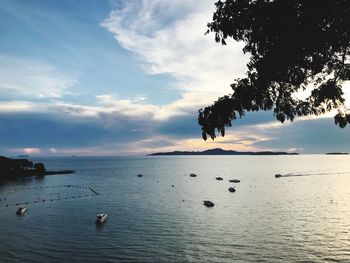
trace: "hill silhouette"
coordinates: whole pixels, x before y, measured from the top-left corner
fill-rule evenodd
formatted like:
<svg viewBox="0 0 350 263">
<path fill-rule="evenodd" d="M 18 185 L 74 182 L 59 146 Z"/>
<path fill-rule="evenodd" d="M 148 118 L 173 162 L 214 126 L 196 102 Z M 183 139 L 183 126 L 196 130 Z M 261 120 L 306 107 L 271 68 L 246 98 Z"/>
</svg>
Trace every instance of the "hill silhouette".
<svg viewBox="0 0 350 263">
<path fill-rule="evenodd" d="M 215 149 L 210 149 L 203 151 L 182 151 L 164 152 L 160 152 L 149 154 L 148 156 L 172 155 L 298 155 L 298 153 L 278 152 L 266 151 L 252 152 L 254 151 L 243 152 L 231 150 L 224 150 L 220 148 L 213 148 Z"/>
</svg>

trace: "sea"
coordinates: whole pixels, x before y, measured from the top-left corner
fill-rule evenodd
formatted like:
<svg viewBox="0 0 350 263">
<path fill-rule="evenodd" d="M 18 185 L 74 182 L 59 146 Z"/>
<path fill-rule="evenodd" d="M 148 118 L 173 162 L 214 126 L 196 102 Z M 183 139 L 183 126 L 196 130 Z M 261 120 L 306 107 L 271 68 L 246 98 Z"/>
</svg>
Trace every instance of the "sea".
<svg viewBox="0 0 350 263">
<path fill-rule="evenodd" d="M 72 174 L 27 178 L 0 184 L 0 262 L 296 262 L 350 262 L 350 155 L 295 155 L 290 156 L 153 156 L 131 157 L 66 157 L 34 158 L 34 162 L 43 162 L 48 170 L 73 169 L 77 172 Z M 100 212 L 109 215 L 105 224 L 95 225 L 95 218 Z M 27 212 L 20 216 L 16 215 L 17 207 L 27 206 Z M 206 200 L 213 202 L 215 207 L 207 207 L 202 204 Z M 231 179 L 239 179 L 241 183 L 230 183 Z M 236 192 L 230 193 L 228 187 L 234 187 Z M 282 178 L 275 178 L 275 174 L 282 174 Z M 198 177 L 189 177 L 192 172 Z M 223 177 L 220 181 L 215 177 Z"/>
</svg>

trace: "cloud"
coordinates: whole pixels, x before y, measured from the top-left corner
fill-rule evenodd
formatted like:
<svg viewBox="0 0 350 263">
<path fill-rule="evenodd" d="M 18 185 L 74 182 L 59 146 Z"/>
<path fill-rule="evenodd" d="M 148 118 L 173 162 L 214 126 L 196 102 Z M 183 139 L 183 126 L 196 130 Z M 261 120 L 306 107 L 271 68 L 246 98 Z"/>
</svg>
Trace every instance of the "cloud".
<svg viewBox="0 0 350 263">
<path fill-rule="evenodd" d="M 8 148 L 7 150 L 12 153 L 19 154 L 29 154 L 34 155 L 41 154 L 41 149 L 37 148 Z"/>
<path fill-rule="evenodd" d="M 156 118 L 163 119 L 175 115 L 187 114 L 195 112 L 200 108 L 209 104 L 218 97 L 230 92 L 229 84 L 236 78 L 243 75 L 246 70 L 247 57 L 242 54 L 242 44 L 233 42 L 226 46 L 215 43 L 212 35 L 205 36 L 206 24 L 210 21 L 214 6 L 213 2 L 209 1 L 200 4 L 196 1 L 138 1 L 128 2 L 119 9 L 112 11 L 102 25 L 112 33 L 120 45 L 125 49 L 135 54 L 143 64 L 146 72 L 156 75 L 161 74 L 171 74 L 176 80 L 175 88 L 181 92 L 181 98 L 167 105 L 163 105 Z"/>
<path fill-rule="evenodd" d="M 301 119 L 291 124 L 287 125 L 283 124 L 283 125 L 270 126 L 270 128 L 264 127 L 256 127 L 258 132 L 262 135 L 270 137 L 270 140 L 255 143 L 256 147 L 261 148 L 282 149 L 295 148 L 299 149 L 304 153 L 320 153 L 336 151 L 344 151 L 348 153 L 350 138 L 349 128 L 342 129 L 335 125 L 333 120 L 330 118 L 317 118 L 313 119 Z"/>
<path fill-rule="evenodd" d="M 16 98 L 20 97 L 28 99 L 55 98 L 61 97 L 65 94 L 70 94 L 70 90 L 77 82 L 76 78 L 65 73 L 64 73 L 52 65 L 46 63 L 24 58 L 19 58 L 0 54 L 0 89 L 2 94 L 2 98 L 6 97 L 9 98 Z"/>
<path fill-rule="evenodd" d="M 321 151 L 314 144 L 320 144 L 316 138 L 321 138 L 322 144 L 332 146 L 327 134 L 342 141 L 343 145 L 336 144 L 345 149 L 347 134 L 333 125 L 325 125 L 326 121 L 332 123 L 331 119 L 300 119 L 292 124 L 281 124 L 275 121 L 272 112 L 248 113 L 246 117 L 235 121 L 224 138 L 219 137 L 214 141 L 203 142 L 197 120 L 198 109 L 209 105 L 220 96 L 232 92 L 229 85 L 236 78 L 244 75 L 248 58 L 242 54 L 242 44 L 231 42 L 226 46 L 215 43 L 213 35 L 205 35 L 206 23 L 210 21 L 215 7 L 213 1 L 193 1 L 137 0 L 123 2 L 119 8 L 112 11 L 102 23 L 104 34 L 110 32 L 120 46 L 137 60 L 148 77 L 160 80 L 155 88 L 148 82 L 137 88 L 133 95 L 127 90 L 133 88 L 127 80 L 119 83 L 100 81 L 119 69 L 101 67 L 91 59 L 86 57 L 99 73 L 90 78 L 78 79 L 84 83 L 78 83 L 77 76 L 51 64 L 36 60 L 0 55 L 0 89 L 2 93 L 0 105 L 0 150 L 6 153 L 23 153 L 32 149 L 33 154 L 54 155 L 88 155 L 143 154 L 161 151 L 188 150 L 203 150 L 216 147 L 244 151 L 269 150 L 290 150 Z M 164 79 L 173 81 L 164 85 L 163 89 L 172 89 L 171 94 L 177 94 L 166 102 L 151 100 L 152 93 Z M 107 84 L 116 87 L 115 91 L 101 87 Z M 78 90 L 81 96 L 70 96 L 73 89 Z M 313 143 L 304 142 L 303 137 L 309 138 Z M 109 60 L 119 57 L 108 56 Z M 130 75 L 137 72 L 132 69 Z M 100 85 L 101 89 L 95 90 Z"/>
</svg>

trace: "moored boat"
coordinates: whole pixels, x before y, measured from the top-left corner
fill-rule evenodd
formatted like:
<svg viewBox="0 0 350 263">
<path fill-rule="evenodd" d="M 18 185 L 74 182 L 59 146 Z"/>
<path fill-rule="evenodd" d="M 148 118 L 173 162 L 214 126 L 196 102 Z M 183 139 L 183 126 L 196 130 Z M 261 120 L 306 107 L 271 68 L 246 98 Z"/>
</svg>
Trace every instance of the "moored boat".
<svg viewBox="0 0 350 263">
<path fill-rule="evenodd" d="M 233 180 L 229 180 L 229 182 L 236 183 L 240 183 L 240 180 L 236 179 L 231 179 Z"/>
<path fill-rule="evenodd" d="M 107 219 L 107 214 L 98 214 L 96 217 L 96 221 L 94 222 L 98 224 L 100 223 L 104 223 Z"/>
<path fill-rule="evenodd" d="M 25 207 L 19 207 L 16 212 L 17 215 L 21 215 L 25 213 L 27 210 L 27 208 Z"/>
<path fill-rule="evenodd" d="M 230 187 L 228 188 L 229 192 L 235 192 L 236 191 L 234 187 Z"/>
</svg>

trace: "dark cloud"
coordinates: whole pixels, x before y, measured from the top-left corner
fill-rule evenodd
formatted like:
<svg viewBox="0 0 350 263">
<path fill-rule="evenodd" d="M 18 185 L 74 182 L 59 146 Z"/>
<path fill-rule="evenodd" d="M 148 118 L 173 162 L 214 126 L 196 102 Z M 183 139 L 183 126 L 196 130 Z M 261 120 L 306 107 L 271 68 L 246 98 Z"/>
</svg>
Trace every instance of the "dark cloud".
<svg viewBox="0 0 350 263">
<path fill-rule="evenodd" d="M 120 118 L 90 119 L 73 117 L 63 118 L 59 115 L 55 114 L 16 114 L 0 114 L 0 147 L 9 147 L 13 148 L 28 147 L 61 147 L 96 146 L 107 143 L 116 142 L 122 142 L 142 139 L 148 137 L 147 128 L 144 123 L 134 122 L 127 118 Z"/>
<path fill-rule="evenodd" d="M 187 115 L 185 116 L 181 116 L 173 117 L 165 121 L 160 123 L 157 127 L 157 132 L 160 134 L 177 137 L 178 138 L 184 138 L 201 137 L 201 131 L 197 121 L 197 115 Z"/>
<path fill-rule="evenodd" d="M 111 152 L 115 147 L 115 152 L 122 151 L 127 153 L 130 149 L 130 145 L 141 148 L 161 148 L 175 145 L 179 139 L 200 138 L 201 134 L 197 122 L 196 115 L 174 117 L 162 122 L 157 122 L 150 119 L 137 119 L 114 113 L 91 118 L 65 115 L 56 113 L 2 113 L 0 117 L 0 148 L 27 148 L 31 147 L 47 149 L 51 147 L 64 148 L 104 147 Z M 265 129 L 253 125 L 265 123 L 274 119 L 270 112 L 258 113 L 249 113 L 246 118 L 234 122 L 232 127 L 227 130 L 227 134 L 239 133 L 240 138 L 233 140 L 225 140 L 219 143 L 226 144 L 239 144 L 245 142 L 251 142 L 253 147 L 260 149 L 275 149 L 286 150 L 292 148 L 304 149 L 304 153 L 320 153 L 338 151 L 350 152 L 350 135 L 349 128 L 341 129 L 335 126 L 332 119 L 323 119 L 299 121 L 289 124 L 282 125 L 276 128 L 267 125 Z M 270 139 L 262 141 L 261 137 Z"/>
<path fill-rule="evenodd" d="M 298 121 L 289 125 L 283 125 L 278 128 L 268 129 L 261 131 L 261 133 L 274 139 L 265 141 L 259 141 L 254 144 L 255 147 L 264 148 L 286 149 L 293 148 L 304 149 L 303 152 L 308 153 L 321 153 L 337 151 L 350 152 L 350 127 L 342 129 L 335 125 L 332 118 L 324 118 L 326 119 L 321 119 Z"/>
<path fill-rule="evenodd" d="M 225 144 L 241 144 L 245 142 L 255 142 L 259 141 L 259 138 L 251 137 L 242 137 L 242 138 L 234 140 L 227 140 L 219 142 L 216 143 Z"/>
<path fill-rule="evenodd" d="M 163 139 L 149 139 L 151 140 L 147 140 L 139 142 L 137 145 L 142 148 L 154 148 L 154 149 L 158 148 L 171 146 L 175 145 L 175 142 L 171 140 Z"/>
<path fill-rule="evenodd" d="M 195 137 L 197 138 L 201 138 L 201 130 L 197 120 L 198 116 L 197 114 L 192 114 L 194 115 L 189 115 L 173 117 L 163 122 L 157 126 L 157 132 L 161 134 L 174 136 L 178 138 L 191 138 Z M 227 128 L 227 133 L 233 133 L 241 127 L 246 126 L 265 123 L 276 120 L 271 112 L 249 112 L 241 119 L 237 119 L 233 121 L 233 125 L 231 128 Z"/>
</svg>

